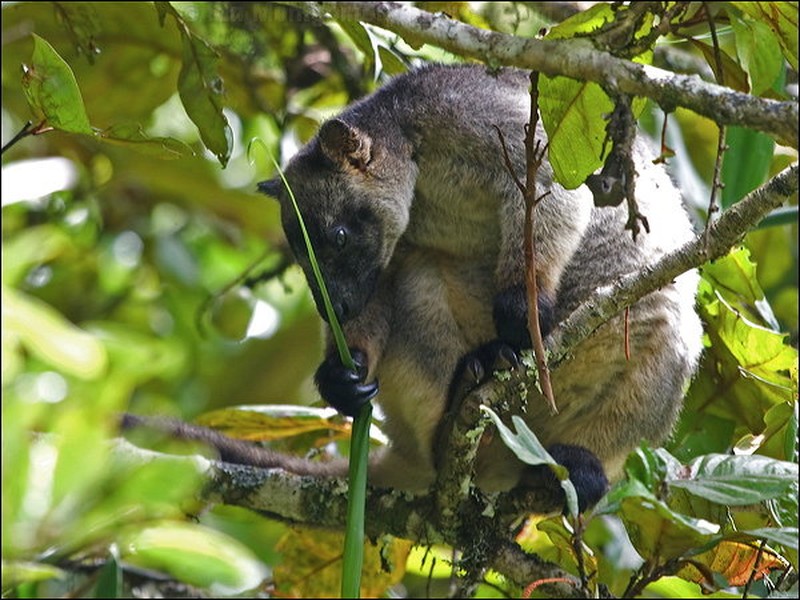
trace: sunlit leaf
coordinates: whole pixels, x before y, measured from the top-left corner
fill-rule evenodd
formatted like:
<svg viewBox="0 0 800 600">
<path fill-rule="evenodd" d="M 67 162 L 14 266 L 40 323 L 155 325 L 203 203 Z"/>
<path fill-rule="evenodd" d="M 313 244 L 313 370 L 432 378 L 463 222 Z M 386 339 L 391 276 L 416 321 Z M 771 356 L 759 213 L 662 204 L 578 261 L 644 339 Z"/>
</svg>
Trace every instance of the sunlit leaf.
<svg viewBox="0 0 800 600">
<path fill-rule="evenodd" d="M 93 379 L 100 376 L 106 369 L 107 359 L 104 347 L 94 336 L 70 323 L 57 311 L 41 301 L 23 294 L 19 291 L 4 287 L 2 308 L 3 328 L 7 327 L 14 331 L 28 350 L 47 363 L 59 370 L 83 379 Z"/>
<path fill-rule="evenodd" d="M 408 66 L 391 50 L 383 46 L 378 46 L 378 53 L 380 58 L 383 71 L 392 76 L 403 74 L 408 71 Z"/>
<path fill-rule="evenodd" d="M 786 2 L 737 2 L 735 6 L 758 22 L 767 24 L 777 37 L 785 56 L 794 70 L 798 70 L 798 14 L 797 7 L 794 3 Z"/>
<path fill-rule="evenodd" d="M 233 407 L 217 410 L 203 414 L 197 420 L 198 424 L 216 429 L 228 436 L 251 441 L 269 441 L 316 431 L 327 431 L 343 433 L 350 433 L 350 424 L 340 417 L 334 408 L 317 408 L 289 405 L 265 405 L 263 406 Z"/>
<path fill-rule="evenodd" d="M 34 49 L 30 64 L 25 67 L 23 74 L 23 88 L 30 107 L 37 116 L 53 128 L 74 133 L 93 134 L 84 106 L 82 97 L 73 73 L 69 66 L 48 42 L 36 34 L 32 34 L 34 42 Z"/>
<path fill-rule="evenodd" d="M 314 598 L 323 597 L 339 597 L 342 573 L 342 561 L 343 533 L 328 531 L 295 528 L 285 534 L 278 547 L 284 557 L 283 562 L 274 569 L 274 580 L 281 593 L 296 597 Z M 399 582 L 405 572 L 405 566 L 412 542 L 384 535 L 375 543 L 364 541 L 364 560 L 361 583 L 361 597 L 376 597 L 382 595 L 391 586 Z M 310 573 L 314 576 L 302 576 Z"/>
<path fill-rule="evenodd" d="M 779 42 L 767 24 L 746 17 L 742 18 L 737 15 L 735 11 L 728 11 L 733 31 L 735 35 L 737 55 L 742 66 L 747 73 L 753 95 L 759 95 L 772 87 L 781 73 L 783 58 Z"/>
<path fill-rule="evenodd" d="M 240 594 L 258 586 L 267 575 L 266 567 L 254 557 L 251 551 L 234 539 L 201 526 L 174 522 L 165 522 L 161 524 L 128 530 L 121 536 L 120 547 L 122 560 L 140 567 L 162 571 L 191 585 L 207 589 L 213 594 L 226 595 Z"/>
<path fill-rule="evenodd" d="M 9 560 L 2 560 L 2 580 L 3 590 L 15 587 L 21 584 L 43 581 L 55 578 L 62 578 L 66 576 L 66 572 L 52 565 L 36 562 Z"/>
<path fill-rule="evenodd" d="M 541 76 L 539 86 L 540 94 L 539 103 L 542 121 L 548 136 L 548 155 L 558 182 L 568 189 L 574 189 L 583 183 L 586 177 L 602 165 L 602 158 L 606 136 L 606 117 L 612 113 L 614 106 L 613 102 L 598 84 L 561 77 Z M 609 4 L 598 4 L 573 16 L 549 30 L 547 39 L 561 39 L 591 32 L 614 19 L 614 13 Z M 642 99 L 634 99 L 632 110 L 636 116 L 645 108 Z M 649 63 L 653 59 L 650 51 L 633 58 L 637 62 Z M 650 29 L 649 17 L 642 26 L 644 30 Z"/>
</svg>

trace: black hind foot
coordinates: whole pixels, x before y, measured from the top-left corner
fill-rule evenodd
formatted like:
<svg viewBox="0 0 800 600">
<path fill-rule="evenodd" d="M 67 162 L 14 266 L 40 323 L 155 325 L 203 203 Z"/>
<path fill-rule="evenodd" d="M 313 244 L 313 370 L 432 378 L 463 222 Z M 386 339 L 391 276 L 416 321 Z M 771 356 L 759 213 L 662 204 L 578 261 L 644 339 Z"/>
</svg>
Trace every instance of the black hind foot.
<svg viewBox="0 0 800 600">
<path fill-rule="evenodd" d="M 600 460 L 590 451 L 582 446 L 562 444 L 553 444 L 546 449 L 556 461 L 568 469 L 571 481 L 575 487 L 578 499 L 579 511 L 583 512 L 597 503 L 607 490 L 609 484 Z M 544 465 L 527 467 L 520 481 L 520 487 L 532 489 L 539 489 L 543 487 L 554 491 L 565 503 L 563 491 L 556 477 L 548 466 Z"/>
<path fill-rule="evenodd" d="M 495 340 L 481 346 L 462 357 L 455 369 L 450 385 L 448 395 L 448 404 L 451 410 L 460 404 L 464 397 L 491 377 L 494 372 L 514 369 L 518 367 L 519 361 L 517 354 L 511 346 L 500 340 Z"/>
</svg>

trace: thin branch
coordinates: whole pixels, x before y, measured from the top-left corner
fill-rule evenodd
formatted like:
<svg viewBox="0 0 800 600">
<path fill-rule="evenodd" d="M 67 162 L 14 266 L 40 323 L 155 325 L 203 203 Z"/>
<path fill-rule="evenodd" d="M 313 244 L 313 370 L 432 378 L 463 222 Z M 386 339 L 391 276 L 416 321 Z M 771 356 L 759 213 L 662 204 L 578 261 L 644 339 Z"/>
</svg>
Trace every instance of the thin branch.
<svg viewBox="0 0 800 600">
<path fill-rule="evenodd" d="M 644 270 L 621 277 L 615 282 L 598 290 L 555 329 L 548 339 L 548 345 L 552 353 L 551 368 L 561 362 L 578 343 L 587 337 L 598 327 L 627 306 L 631 305 L 647 294 L 671 283 L 674 278 L 711 260 L 721 257 L 733 247 L 772 210 L 787 201 L 798 189 L 798 168 L 796 163 L 788 167 L 724 212 L 716 222 L 711 225 L 707 236 L 702 233 L 686 244 L 662 257 L 658 262 Z"/>
<path fill-rule="evenodd" d="M 615 93 L 651 98 L 667 110 L 681 105 L 722 125 L 740 125 L 772 135 L 782 143 L 797 148 L 798 103 L 793 101 L 779 101 L 756 97 L 718 85 L 702 81 L 699 77 L 683 75 L 618 58 L 595 48 L 589 39 L 544 40 L 524 38 L 477 28 L 452 19 L 442 13 L 433 14 L 406 4 L 382 2 L 286 2 L 308 13 L 357 20 L 384 28 L 400 35 L 412 45 L 432 44 L 465 57 L 478 59 L 490 64 L 501 64 L 535 70 L 549 76 L 560 75 L 583 81 L 592 81 Z"/>
<path fill-rule="evenodd" d="M 38 131 L 41 126 L 41 124 L 34 127 L 31 121 L 27 121 L 20 131 L 11 138 L 0 150 L 0 155 L 3 154 L 14 145 L 21 140 L 30 135 L 34 135 Z"/>
</svg>

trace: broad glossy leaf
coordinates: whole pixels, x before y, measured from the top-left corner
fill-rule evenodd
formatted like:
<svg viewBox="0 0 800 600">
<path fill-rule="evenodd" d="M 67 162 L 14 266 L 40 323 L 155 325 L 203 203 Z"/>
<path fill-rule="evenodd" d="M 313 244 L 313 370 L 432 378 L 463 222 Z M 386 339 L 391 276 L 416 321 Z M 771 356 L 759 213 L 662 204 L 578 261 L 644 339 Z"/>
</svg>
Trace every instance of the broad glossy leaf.
<svg viewBox="0 0 800 600">
<path fill-rule="evenodd" d="M 24 68 L 22 83 L 29 105 L 39 119 L 43 119 L 49 126 L 64 131 L 74 133 L 93 134 L 74 74 L 66 62 L 47 41 L 33 33 L 34 48 L 30 63 Z"/>
<path fill-rule="evenodd" d="M 542 121 L 548 136 L 548 155 L 558 182 L 568 189 L 574 189 L 583 183 L 586 177 L 602 165 L 603 142 L 606 136 L 606 118 L 613 110 L 614 104 L 598 84 L 573 80 L 565 77 L 553 77 L 541 76 L 539 85 L 540 93 L 539 103 Z M 591 32 L 614 19 L 614 14 L 609 4 L 598 4 L 569 18 L 550 30 L 547 39 L 560 39 Z M 634 58 L 636 62 L 650 63 L 653 55 L 649 51 Z M 634 115 L 640 114 L 644 107 L 642 99 L 634 99 L 633 106 Z M 647 18 L 640 33 L 650 30 L 651 20 Z"/>
<path fill-rule="evenodd" d="M 240 594 L 258 586 L 267 575 L 266 567 L 258 561 L 250 550 L 234 539 L 202 526 L 172 522 L 166 522 L 142 528 L 131 529 L 121 536 L 120 544 L 121 556 L 125 561 L 143 568 L 159 570 L 191 585 L 207 589 L 213 594 L 226 595 Z"/>
<path fill-rule="evenodd" d="M 740 506 L 758 503 L 788 493 L 798 476 L 797 464 L 755 455 L 748 456 L 708 455 L 699 458 L 689 465 L 691 469 L 686 478 L 668 480 L 670 486 L 684 489 L 696 495 L 716 503 L 733 506 Z"/>
</svg>

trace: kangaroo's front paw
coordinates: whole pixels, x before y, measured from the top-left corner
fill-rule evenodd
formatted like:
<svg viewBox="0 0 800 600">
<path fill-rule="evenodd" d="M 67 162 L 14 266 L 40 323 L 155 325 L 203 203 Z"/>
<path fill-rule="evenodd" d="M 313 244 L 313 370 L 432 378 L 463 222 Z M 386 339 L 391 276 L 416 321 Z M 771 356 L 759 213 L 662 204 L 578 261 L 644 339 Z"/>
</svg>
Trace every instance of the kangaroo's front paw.
<svg viewBox="0 0 800 600">
<path fill-rule="evenodd" d="M 519 364 L 519 359 L 513 348 L 502 340 L 495 340 L 481 346 L 465 355 L 459 362 L 452 377 L 448 395 L 449 407 L 457 406 L 465 396 L 474 389 L 489 379 L 494 371 L 515 369 Z"/>
<path fill-rule="evenodd" d="M 321 395 L 329 404 L 345 415 L 355 417 L 359 412 L 362 406 L 371 400 L 378 392 L 378 381 L 365 382 L 367 371 L 367 357 L 361 350 L 350 349 L 353 360 L 355 364 L 355 369 L 349 369 L 342 364 L 338 355 L 334 353 L 328 356 L 316 371 L 315 381 Z"/>
</svg>

